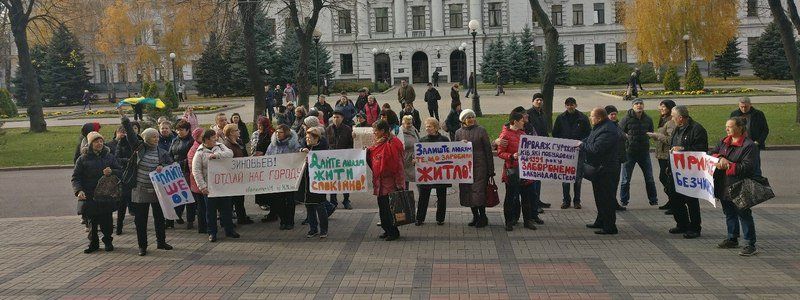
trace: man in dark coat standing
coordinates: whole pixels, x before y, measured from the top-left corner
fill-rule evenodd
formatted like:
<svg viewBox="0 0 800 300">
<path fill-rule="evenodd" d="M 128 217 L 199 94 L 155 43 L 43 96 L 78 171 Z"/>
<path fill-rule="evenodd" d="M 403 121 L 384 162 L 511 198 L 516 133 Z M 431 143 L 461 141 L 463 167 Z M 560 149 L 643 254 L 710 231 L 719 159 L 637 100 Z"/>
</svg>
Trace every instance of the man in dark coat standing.
<svg viewBox="0 0 800 300">
<path fill-rule="evenodd" d="M 407 103 L 413 103 L 415 99 L 416 95 L 413 87 L 408 84 L 407 80 L 402 80 L 401 85 L 398 89 L 397 96 L 398 94 L 398 100 L 402 108 Z"/>
<path fill-rule="evenodd" d="M 644 103 L 640 98 L 633 101 L 632 109 L 628 110 L 627 115 L 620 121 L 619 126 L 626 138 L 626 159 L 623 165 L 623 170 L 620 191 L 620 201 L 623 206 L 627 206 L 630 199 L 630 183 L 634 168 L 638 164 L 643 173 L 649 205 L 658 205 L 658 199 L 656 187 L 653 174 L 649 150 L 650 146 L 649 138 L 647 134 L 654 131 L 653 121 L 644 111 Z"/>
<path fill-rule="evenodd" d="M 552 133 L 552 137 L 565 139 L 582 140 L 588 137 L 591 129 L 588 118 L 581 112 L 577 110 L 577 106 L 576 99 L 570 97 L 565 100 L 566 111 L 556 118 Z M 562 183 L 563 201 L 561 208 L 566 209 L 570 207 L 573 202 L 575 209 L 581 209 L 580 199 L 581 187 L 581 180 L 580 175 L 574 184 L 574 196 L 570 197 L 570 183 Z M 578 174 L 582 174 L 581 165 L 579 165 L 577 170 Z"/>
<path fill-rule="evenodd" d="M 609 120 L 605 109 L 597 107 L 590 112 L 590 119 L 594 127 L 589 136 L 584 139 L 580 145 L 581 151 L 585 153 L 587 163 L 597 171 L 593 176 L 592 188 L 598 212 L 596 220 L 593 224 L 587 224 L 587 227 L 600 229 L 594 234 L 617 234 L 618 230 L 616 226 L 616 202 L 614 192 L 616 183 L 615 179 L 620 170 L 620 165 L 618 159 L 620 132 L 617 126 Z"/>
<path fill-rule="evenodd" d="M 332 123 L 326 129 L 326 136 L 330 150 L 343 149 L 352 149 L 354 145 L 352 128 L 344 123 L 344 115 L 342 111 L 338 109 L 333 111 Z M 345 209 L 352 209 L 349 193 L 344 193 L 343 205 Z M 334 207 L 338 205 L 337 194 L 330 194 L 330 202 Z"/>
<path fill-rule="evenodd" d="M 730 115 L 731 118 L 736 117 L 744 117 L 747 121 L 747 135 L 757 146 L 759 150 L 765 150 L 765 142 L 769 134 L 769 127 L 765 116 L 763 112 L 753 107 L 749 97 L 743 97 L 739 99 L 738 109 L 733 111 Z M 760 159 L 760 151 L 756 151 L 756 157 L 754 166 L 756 175 L 761 176 Z"/>
<path fill-rule="evenodd" d="M 708 138 L 707 131 L 698 123 L 689 116 L 688 107 L 680 105 L 673 108 L 671 114 L 677 126 L 672 137 L 672 151 L 700 151 L 704 152 L 708 151 Z M 676 222 L 676 226 L 668 231 L 673 234 L 679 234 L 683 233 L 684 238 L 690 239 L 699 237 L 701 230 L 701 217 L 698 198 L 690 197 L 676 192 L 675 203 L 672 208 L 673 212 L 673 216 Z M 669 174 L 673 174 L 671 170 Z"/>
<path fill-rule="evenodd" d="M 432 79 L 433 86 L 438 87 L 439 85 L 439 71 L 437 70 L 433 72 Z"/>
<path fill-rule="evenodd" d="M 532 107 L 526 111 L 528 117 L 528 121 L 532 126 L 538 136 L 549 136 L 548 123 L 549 118 L 546 118 L 543 108 L 543 95 L 540 93 L 535 93 L 532 98 Z M 543 208 L 550 208 L 552 204 L 544 202 L 539 199 L 538 202 L 538 210 L 540 214 Z M 541 188 L 540 182 L 537 183 L 537 189 Z M 536 192 L 541 195 L 540 191 Z"/>
<path fill-rule="evenodd" d="M 427 104 L 428 111 L 430 116 L 435 118 L 439 121 L 438 105 L 438 101 L 442 99 L 438 91 L 434 88 L 432 83 L 428 83 L 427 87 L 429 88 L 425 91 L 424 100 Z"/>
</svg>

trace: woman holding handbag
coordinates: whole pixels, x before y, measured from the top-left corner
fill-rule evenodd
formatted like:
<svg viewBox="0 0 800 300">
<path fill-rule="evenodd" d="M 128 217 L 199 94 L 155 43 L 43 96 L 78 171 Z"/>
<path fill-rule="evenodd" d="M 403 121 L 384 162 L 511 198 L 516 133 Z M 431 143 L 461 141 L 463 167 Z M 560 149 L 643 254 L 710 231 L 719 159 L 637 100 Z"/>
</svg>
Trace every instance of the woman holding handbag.
<svg viewBox="0 0 800 300">
<path fill-rule="evenodd" d="M 489 179 L 495 175 L 492 149 L 488 134 L 484 128 L 477 124 L 475 112 L 469 109 L 464 109 L 458 117 L 463 126 L 455 132 L 455 139 L 465 142 L 471 142 L 473 150 L 473 184 L 459 184 L 459 196 L 461 205 L 470 207 L 473 215 L 473 220 L 467 225 L 479 228 L 488 226 L 488 217 L 486 216 L 487 198 L 487 188 L 489 185 Z"/>
<path fill-rule="evenodd" d="M 503 207 L 505 219 L 505 231 L 512 231 L 521 210 L 524 222 L 524 227 L 533 230 L 537 229 L 532 220 L 531 204 L 524 200 L 524 184 L 531 186 L 532 182 L 523 182 L 519 177 L 518 149 L 521 136 L 525 134 L 524 127 L 525 125 L 524 114 L 519 112 L 512 112 L 510 116 L 508 125 L 503 128 L 499 138 L 507 142 L 498 144 L 498 157 L 504 160 L 502 180 L 506 185 L 506 193 Z"/>
<path fill-rule="evenodd" d="M 90 229 L 88 237 L 90 241 L 89 247 L 83 251 L 88 254 L 99 250 L 98 225 L 103 234 L 103 241 L 106 251 L 113 251 L 112 239 L 113 219 L 112 214 L 117 205 L 115 201 L 101 201 L 95 197 L 95 191 L 101 178 L 113 175 L 121 176 L 121 167 L 116 158 L 104 144 L 104 139 L 100 133 L 92 131 L 87 136 L 88 147 L 81 149 L 81 154 L 76 161 L 72 177 L 72 184 L 74 192 L 80 202 L 80 212 L 87 221 L 87 225 Z"/>
<path fill-rule="evenodd" d="M 384 120 L 379 120 L 373 125 L 375 141 L 372 146 L 367 149 L 367 158 L 368 164 L 373 173 L 373 182 L 374 194 L 377 198 L 381 223 L 384 233 L 378 237 L 390 241 L 398 239 L 400 234 L 397 226 L 394 225 L 389 203 L 389 197 L 390 193 L 404 189 L 405 181 L 403 162 L 403 145 L 399 139 L 391 134 L 391 128 L 388 122 Z"/>
<path fill-rule="evenodd" d="M 732 200 L 733 195 L 728 192 L 730 186 L 742 180 L 755 177 L 756 151 L 760 151 L 756 145 L 746 134 L 747 119 L 740 117 L 733 117 L 726 122 L 725 129 L 727 134 L 709 154 L 719 158 L 714 175 L 714 191 L 715 197 L 721 200 L 723 211 L 725 215 L 728 235 L 726 239 L 719 243 L 718 247 L 723 249 L 738 248 L 738 239 L 740 231 L 740 223 L 744 237 L 749 244 L 743 247 L 739 255 L 744 256 L 751 256 L 757 254 L 755 227 L 751 209 L 739 210 Z"/>
</svg>

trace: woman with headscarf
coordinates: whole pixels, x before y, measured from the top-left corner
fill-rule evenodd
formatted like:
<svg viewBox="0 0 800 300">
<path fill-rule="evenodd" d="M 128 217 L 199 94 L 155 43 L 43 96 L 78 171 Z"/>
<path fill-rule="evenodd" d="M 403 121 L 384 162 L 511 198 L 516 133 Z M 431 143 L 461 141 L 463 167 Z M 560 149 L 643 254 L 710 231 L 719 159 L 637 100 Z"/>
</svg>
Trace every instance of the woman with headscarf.
<svg viewBox="0 0 800 300">
<path fill-rule="evenodd" d="M 486 130 L 481 126 L 477 124 L 475 113 L 469 109 L 464 109 L 458 117 L 463 126 L 455 132 L 455 140 L 472 143 L 473 153 L 473 184 L 459 184 L 459 196 L 461 205 L 472 208 L 473 220 L 467 225 L 479 228 L 488 226 L 488 218 L 486 214 L 487 187 L 490 178 L 495 175 L 492 148 Z"/>
<path fill-rule="evenodd" d="M 153 128 L 147 128 L 141 134 L 143 142 L 137 139 L 130 121 L 127 117 L 122 116 L 122 125 L 126 131 L 126 139 L 135 151 L 126 168 L 127 175 L 122 180 L 132 187 L 132 201 L 135 212 L 135 221 L 139 251 L 139 256 L 145 256 L 147 252 L 147 223 L 151 206 L 157 242 L 157 249 L 172 250 L 172 246 L 166 243 L 165 220 L 153 185 L 148 174 L 153 171 L 160 171 L 163 167 L 172 163 L 169 153 L 158 147 L 159 131 Z"/>
</svg>

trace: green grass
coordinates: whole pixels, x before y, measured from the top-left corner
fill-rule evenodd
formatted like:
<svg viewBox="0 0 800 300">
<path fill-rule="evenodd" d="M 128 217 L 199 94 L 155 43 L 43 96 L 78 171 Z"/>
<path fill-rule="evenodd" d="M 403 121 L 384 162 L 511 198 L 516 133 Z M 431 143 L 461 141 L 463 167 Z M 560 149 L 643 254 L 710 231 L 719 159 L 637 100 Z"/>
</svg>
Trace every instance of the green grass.
<svg viewBox="0 0 800 300">
<path fill-rule="evenodd" d="M 78 141 L 81 126 L 68 126 L 66 127 L 49 127 L 49 132 L 40 134 L 28 133 L 27 129 L 5 129 L 6 134 L 0 137 L 0 167 L 9 167 L 47 165 L 67 165 L 72 163 L 73 154 Z M 764 112 L 768 120 L 771 131 L 766 145 L 795 145 L 800 144 L 800 126 L 795 121 L 796 104 L 792 103 L 784 104 L 759 104 L 755 106 Z M 724 136 L 724 123 L 730 114 L 736 107 L 732 105 L 702 105 L 690 107 L 690 114 L 708 130 L 710 143 L 713 144 Z M 497 138 L 503 125 L 507 122 L 507 115 L 488 115 L 478 119 L 479 124 L 485 127 L 492 139 Z M 105 138 L 110 139 L 113 131 L 118 125 L 102 125 L 101 132 Z M 647 111 L 657 126 L 658 112 L 654 110 Z M 248 124 L 251 129 L 253 124 Z M 202 127 L 207 128 L 207 124 Z"/>
<path fill-rule="evenodd" d="M 758 104 L 754 106 L 765 113 L 770 129 L 770 133 L 766 143 L 768 145 L 795 145 L 800 144 L 800 126 L 795 121 L 796 104 L 792 103 L 787 103 L 783 104 Z M 708 132 L 710 144 L 714 144 L 725 135 L 724 125 L 730 114 L 737 107 L 733 105 L 698 105 L 689 107 L 690 114 L 694 119 L 705 127 Z M 479 124 L 485 127 L 491 139 L 496 139 L 499 135 L 503 124 L 507 122 L 507 115 L 488 115 L 478 119 Z M 647 110 L 646 113 L 654 120 L 654 126 L 657 126 L 659 114 L 656 110 Z M 621 111 L 621 117 L 627 114 L 626 108 L 618 107 Z M 557 115 L 562 112 L 554 113 L 553 121 Z"/>
</svg>

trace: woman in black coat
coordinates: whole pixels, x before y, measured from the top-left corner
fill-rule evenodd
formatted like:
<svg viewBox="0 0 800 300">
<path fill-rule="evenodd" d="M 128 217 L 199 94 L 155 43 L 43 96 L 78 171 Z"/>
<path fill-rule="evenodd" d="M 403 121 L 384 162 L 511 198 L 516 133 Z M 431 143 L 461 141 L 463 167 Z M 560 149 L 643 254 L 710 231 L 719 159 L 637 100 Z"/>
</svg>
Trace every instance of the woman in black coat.
<svg viewBox="0 0 800 300">
<path fill-rule="evenodd" d="M 419 198 L 415 225 L 420 226 L 424 224 L 431 192 L 432 188 L 436 190 L 437 202 L 436 217 L 437 225 L 443 225 L 446 211 L 446 196 L 447 188 L 451 186 L 450 184 L 418 184 L 419 194 Z M 431 117 L 425 120 L 425 128 L 427 135 L 423 137 L 418 141 L 421 143 L 444 142 L 449 142 L 450 139 L 440 134 L 440 125 L 437 119 Z"/>
<path fill-rule="evenodd" d="M 244 142 L 242 143 L 247 143 L 250 139 L 250 135 L 245 122 L 241 119 L 241 116 L 237 113 L 233 113 L 231 117 L 230 124 L 236 124 L 238 127 L 240 135 L 240 140 Z"/>
<path fill-rule="evenodd" d="M 177 122 L 175 129 L 178 138 L 175 138 L 170 146 L 169 153 L 173 161 L 179 164 L 187 183 L 189 182 L 189 165 L 192 163 L 187 160 L 187 154 L 194 143 L 194 139 L 191 135 L 191 124 L 187 121 L 182 119 Z M 176 213 L 179 219 L 177 221 L 178 224 L 185 224 L 182 216 L 185 209 L 188 208 L 187 215 L 187 229 L 193 229 L 196 213 L 196 203 L 189 203 L 191 204 L 182 205 L 175 208 Z M 166 220 L 166 228 L 174 228 L 175 221 L 171 220 Z"/>
<path fill-rule="evenodd" d="M 742 232 L 748 243 L 739 254 L 743 256 L 751 256 L 757 253 L 755 227 L 751 209 L 739 210 L 731 200 L 732 195 L 728 195 L 728 187 L 735 183 L 748 178 L 753 178 L 756 174 L 755 169 L 758 147 L 746 134 L 746 119 L 739 117 L 735 117 L 728 120 L 725 128 L 727 136 L 720 141 L 716 147 L 708 153 L 719 158 L 714 175 L 714 191 L 715 197 L 720 199 L 726 219 L 727 231 L 727 238 L 718 244 L 718 248 L 737 248 L 741 224 Z"/>
<path fill-rule="evenodd" d="M 87 136 L 87 146 L 81 150 L 81 154 L 76 161 L 71 180 L 75 196 L 81 201 L 80 212 L 86 219 L 90 229 L 88 237 L 90 241 L 89 247 L 83 251 L 88 254 L 99 250 L 98 225 L 103 234 L 103 241 L 106 251 L 113 251 L 112 239 L 113 219 L 112 214 L 116 207 L 115 199 L 104 199 L 109 201 L 95 201 L 95 192 L 99 180 L 104 176 L 114 175 L 121 176 L 121 167 L 116 158 L 104 144 L 104 139 L 98 132 L 92 131 Z"/>
<path fill-rule="evenodd" d="M 450 94 L 451 98 L 451 109 L 455 110 L 457 106 L 461 104 L 459 90 L 459 84 L 455 82 L 451 88 Z"/>
</svg>

